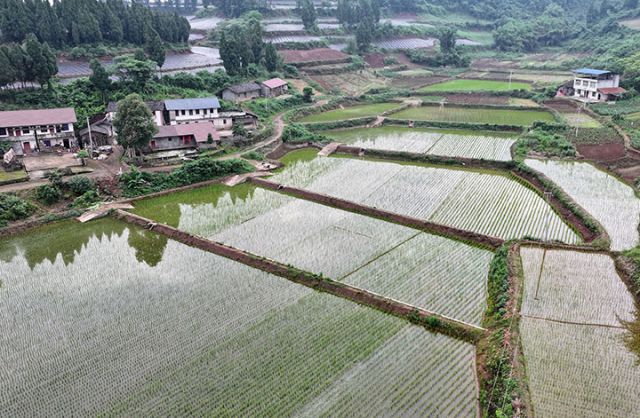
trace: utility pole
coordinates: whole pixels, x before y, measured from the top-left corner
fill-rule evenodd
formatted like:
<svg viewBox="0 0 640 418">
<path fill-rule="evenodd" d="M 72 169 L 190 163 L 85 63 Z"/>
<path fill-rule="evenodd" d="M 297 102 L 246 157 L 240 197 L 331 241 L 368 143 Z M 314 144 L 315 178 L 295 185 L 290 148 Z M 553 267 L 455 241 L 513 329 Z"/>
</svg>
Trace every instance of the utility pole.
<svg viewBox="0 0 640 418">
<path fill-rule="evenodd" d="M 90 157 L 92 157 L 93 146 L 92 137 L 91 127 L 88 115 L 86 119 L 87 121 L 87 125 L 89 137 L 89 143 Z"/>
</svg>

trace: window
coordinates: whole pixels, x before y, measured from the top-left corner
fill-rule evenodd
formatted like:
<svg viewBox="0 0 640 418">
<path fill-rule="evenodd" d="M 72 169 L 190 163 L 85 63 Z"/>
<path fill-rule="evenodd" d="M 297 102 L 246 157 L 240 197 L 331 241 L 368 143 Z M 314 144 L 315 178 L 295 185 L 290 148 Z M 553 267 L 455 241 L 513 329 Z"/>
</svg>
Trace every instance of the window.
<svg viewBox="0 0 640 418">
<path fill-rule="evenodd" d="M 181 113 L 183 116 L 186 115 L 186 110 L 182 110 Z"/>
<path fill-rule="evenodd" d="M 65 124 L 61 125 L 61 130 L 63 131 L 67 131 L 71 130 L 69 128 L 69 124 Z"/>
<path fill-rule="evenodd" d="M 189 115 L 193 115 L 193 110 L 189 110 Z"/>
<path fill-rule="evenodd" d="M 196 115 L 199 115 L 200 114 L 200 110 L 198 109 L 196 109 L 195 112 Z"/>
<path fill-rule="evenodd" d="M 28 127 L 23 127 L 22 129 L 22 133 L 25 134 L 29 134 L 30 132 L 30 128 Z"/>
<path fill-rule="evenodd" d="M 226 124 L 227 123 L 227 119 L 223 119 L 223 124 Z"/>
<path fill-rule="evenodd" d="M 5 136 L 7 135 L 7 129 L 5 128 L 0 128 L 0 135 Z"/>
</svg>

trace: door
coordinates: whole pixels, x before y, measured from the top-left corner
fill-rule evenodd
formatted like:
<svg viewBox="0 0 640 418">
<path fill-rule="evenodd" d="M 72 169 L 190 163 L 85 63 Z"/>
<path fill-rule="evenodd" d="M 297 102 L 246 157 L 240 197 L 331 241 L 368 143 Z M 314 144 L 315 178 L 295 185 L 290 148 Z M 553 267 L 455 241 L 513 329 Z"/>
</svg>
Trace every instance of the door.
<svg viewBox="0 0 640 418">
<path fill-rule="evenodd" d="M 23 145 L 23 152 L 26 154 L 31 153 L 31 147 L 30 142 L 24 142 Z"/>
</svg>

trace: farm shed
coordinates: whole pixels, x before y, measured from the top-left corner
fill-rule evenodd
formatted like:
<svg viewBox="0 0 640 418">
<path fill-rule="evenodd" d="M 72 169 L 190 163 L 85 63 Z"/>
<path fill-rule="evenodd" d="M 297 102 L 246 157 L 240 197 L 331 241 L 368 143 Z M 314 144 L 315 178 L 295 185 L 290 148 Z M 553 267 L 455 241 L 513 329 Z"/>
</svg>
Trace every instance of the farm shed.
<svg viewBox="0 0 640 418">
<path fill-rule="evenodd" d="M 261 83 L 262 89 L 262 95 L 265 97 L 276 97 L 287 93 L 288 89 L 287 82 L 279 78 L 275 78 L 273 79 L 267 80 Z"/>
<path fill-rule="evenodd" d="M 222 99 L 229 101 L 242 101 L 260 97 L 262 93 L 262 87 L 258 84 L 254 82 L 249 82 L 251 83 L 247 83 L 236 85 L 234 85 L 224 89 L 222 93 Z"/>
</svg>

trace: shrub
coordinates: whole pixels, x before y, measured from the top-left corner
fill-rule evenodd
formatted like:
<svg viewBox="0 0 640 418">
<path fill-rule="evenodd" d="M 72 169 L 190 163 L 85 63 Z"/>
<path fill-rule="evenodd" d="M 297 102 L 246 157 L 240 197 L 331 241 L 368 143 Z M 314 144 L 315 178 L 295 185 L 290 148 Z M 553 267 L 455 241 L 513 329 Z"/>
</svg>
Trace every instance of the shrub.
<svg viewBox="0 0 640 418">
<path fill-rule="evenodd" d="M 122 187 L 124 196 L 129 197 L 133 197 L 141 195 L 160 191 L 172 188 L 184 186 L 217 178 L 227 175 L 245 173 L 253 171 L 253 167 L 248 162 L 238 159 L 218 160 L 205 157 L 197 160 L 188 162 L 173 171 L 169 174 L 165 173 L 152 173 L 142 172 L 133 167 L 130 172 L 123 174 L 120 178 L 120 183 Z"/>
<path fill-rule="evenodd" d="M 303 125 L 298 123 L 291 123 L 284 128 L 281 138 L 283 142 L 288 143 L 321 142 L 328 142 L 328 138 L 322 135 L 311 132 Z"/>
<path fill-rule="evenodd" d="M 247 159 L 257 161 L 262 161 L 266 158 L 265 157 L 262 153 L 255 151 L 251 151 L 241 155 L 241 157 Z"/>
<path fill-rule="evenodd" d="M 71 178 L 66 184 L 69 189 L 73 194 L 77 196 L 81 196 L 90 191 L 95 190 L 96 186 L 93 180 L 85 176 L 77 176 Z"/>
<path fill-rule="evenodd" d="M 8 222 L 26 218 L 34 212 L 35 206 L 13 194 L 0 193 L 0 226 L 5 226 Z"/>
<path fill-rule="evenodd" d="M 307 86 L 303 88 L 303 101 L 306 103 L 311 103 L 313 99 L 313 90 L 311 87 Z"/>
<path fill-rule="evenodd" d="M 72 207 L 77 208 L 86 208 L 94 205 L 100 201 L 100 198 L 96 190 L 88 190 L 83 194 L 75 199 L 72 204 Z"/>
<path fill-rule="evenodd" d="M 46 184 L 36 188 L 35 193 L 36 199 L 48 205 L 50 205 L 58 201 L 63 196 L 59 188 L 53 185 Z"/>
<path fill-rule="evenodd" d="M 576 150 L 572 143 L 567 140 L 563 135 L 548 132 L 542 129 L 536 129 L 531 131 L 519 139 L 516 144 L 515 152 L 518 157 L 524 157 L 530 153 L 540 154 L 546 157 L 570 157 L 576 155 Z"/>
</svg>

